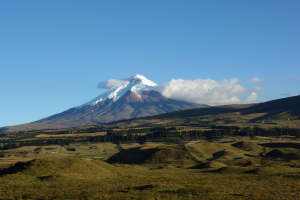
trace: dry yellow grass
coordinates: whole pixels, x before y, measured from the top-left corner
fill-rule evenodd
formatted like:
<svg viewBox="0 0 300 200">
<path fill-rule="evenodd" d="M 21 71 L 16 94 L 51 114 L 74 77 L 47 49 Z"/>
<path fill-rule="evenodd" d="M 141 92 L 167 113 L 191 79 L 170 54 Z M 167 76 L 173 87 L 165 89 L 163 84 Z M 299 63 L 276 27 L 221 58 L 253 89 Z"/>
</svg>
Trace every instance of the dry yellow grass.
<svg viewBox="0 0 300 200">
<path fill-rule="evenodd" d="M 79 136 L 77 137 L 82 136 L 92 136 L 105 135 L 108 133 L 106 132 L 99 132 L 95 133 L 85 133 L 69 134 L 64 134 L 52 135 L 44 134 L 40 134 L 34 137 L 41 138 L 50 138 L 65 137 L 74 137 Z"/>
</svg>

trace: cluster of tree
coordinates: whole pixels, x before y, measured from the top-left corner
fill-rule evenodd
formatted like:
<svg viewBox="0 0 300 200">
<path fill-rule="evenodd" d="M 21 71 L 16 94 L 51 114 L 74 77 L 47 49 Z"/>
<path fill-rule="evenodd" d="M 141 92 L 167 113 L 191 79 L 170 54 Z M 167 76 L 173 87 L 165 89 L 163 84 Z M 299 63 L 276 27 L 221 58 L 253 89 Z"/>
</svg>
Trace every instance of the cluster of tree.
<svg viewBox="0 0 300 200">
<path fill-rule="evenodd" d="M 208 125 L 209 122 L 202 122 L 204 123 L 199 124 L 201 123 L 197 124 L 191 123 L 185 123 L 179 125 L 181 126 L 185 126 L 200 127 L 210 127 L 209 123 Z"/>
<path fill-rule="evenodd" d="M 146 134 L 150 132 L 159 131 L 172 131 L 176 130 L 176 127 L 165 128 L 163 127 L 155 127 L 153 128 L 136 129 L 122 130 L 113 130 L 111 129 L 107 130 L 107 135 L 120 135 L 124 134 L 122 135 L 133 134 L 139 134 L 141 133 Z"/>
<path fill-rule="evenodd" d="M 37 135 L 42 133 L 40 132 L 31 132 L 19 131 L 19 132 L 11 134 L 3 134 L 5 133 L 0 134 L 0 138 L 18 139 L 21 138 L 33 138 Z"/>
<path fill-rule="evenodd" d="M 3 150 L 13 149 L 25 146 L 39 146 L 56 145 L 62 145 L 60 146 L 68 145 L 72 143 L 77 143 L 78 141 L 73 138 L 68 138 L 66 139 L 46 139 L 30 140 L 14 142 L 10 141 L 7 143 L 1 143 L 0 145 L 0 149 Z"/>
<path fill-rule="evenodd" d="M 290 128 L 273 128 L 267 129 L 256 127 L 253 128 L 249 127 L 245 127 L 241 129 L 240 134 L 242 136 L 258 136 L 275 137 L 279 137 L 283 135 L 289 135 L 294 136 L 298 138 L 300 138 L 300 129 Z"/>
<path fill-rule="evenodd" d="M 210 125 L 211 129 L 230 129 L 238 130 L 242 129 L 238 126 L 221 126 L 211 125 L 211 127 Z"/>
</svg>

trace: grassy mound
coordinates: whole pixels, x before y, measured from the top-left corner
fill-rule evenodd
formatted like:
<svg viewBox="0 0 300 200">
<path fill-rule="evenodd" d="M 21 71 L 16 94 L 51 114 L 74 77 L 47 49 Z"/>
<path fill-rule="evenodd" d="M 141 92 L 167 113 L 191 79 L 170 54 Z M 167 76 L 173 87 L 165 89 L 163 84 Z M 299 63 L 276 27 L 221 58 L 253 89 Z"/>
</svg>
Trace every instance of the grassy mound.
<svg viewBox="0 0 300 200">
<path fill-rule="evenodd" d="M 258 145 L 254 143 L 250 142 L 243 141 L 239 142 L 238 142 L 231 145 L 239 149 L 246 151 L 262 151 L 262 148 Z"/>
<path fill-rule="evenodd" d="M 267 157 L 277 158 L 290 159 L 300 159 L 300 157 L 299 153 L 291 152 L 290 152 L 286 150 L 286 151 L 282 149 L 275 149 L 271 151 L 266 154 Z"/>
<path fill-rule="evenodd" d="M 216 161 L 212 161 L 210 162 L 202 163 L 192 168 L 196 169 L 200 169 L 213 168 L 218 168 L 227 167 L 227 165 L 221 162 Z"/>
<path fill-rule="evenodd" d="M 146 158 L 145 163 L 149 163 L 147 164 L 154 163 L 161 163 L 172 164 L 170 163 L 177 164 L 193 164 L 197 163 L 197 161 L 191 154 L 184 145 L 173 145 L 169 146 L 165 146 L 160 148 L 147 159 Z"/>
<path fill-rule="evenodd" d="M 44 148 L 43 147 L 39 147 L 39 148 L 34 149 L 34 153 L 37 154 L 46 152 Z"/>
<path fill-rule="evenodd" d="M 101 175 L 114 174 L 109 169 L 113 167 L 108 164 L 101 161 L 92 161 L 84 160 L 77 158 L 42 158 L 40 159 L 36 159 L 26 162 L 18 162 L 13 166 L 6 169 L 1 172 L 1 174 L 15 174 L 17 173 L 26 175 L 43 176 L 48 176 L 56 174 L 82 174 L 97 175 Z"/>
<path fill-rule="evenodd" d="M 184 145 L 171 145 L 169 146 L 147 146 L 128 149 L 124 149 L 120 152 L 112 156 L 105 161 L 111 163 L 137 164 L 182 164 L 196 164 L 197 160 L 193 157 Z"/>
<path fill-rule="evenodd" d="M 121 151 L 113 155 L 107 159 L 105 161 L 111 164 L 117 163 L 130 164 L 144 164 L 146 159 L 147 159 L 154 153 L 158 151 L 158 148 L 154 148 L 146 147 L 148 148 L 139 147 L 135 147 L 137 148 L 124 149 Z"/>
<path fill-rule="evenodd" d="M 187 147 L 192 155 L 200 161 L 205 162 L 208 160 L 219 160 L 217 159 L 226 160 L 243 159 L 247 159 L 258 156 L 258 154 L 262 151 L 256 152 L 258 151 L 245 151 L 241 149 L 239 149 L 233 146 L 229 143 L 225 143 L 203 142 L 199 142 L 195 144 L 188 144 Z"/>
<path fill-rule="evenodd" d="M 259 164 L 253 161 L 248 161 L 247 163 L 243 165 L 243 167 L 254 166 L 258 166 Z"/>
<path fill-rule="evenodd" d="M 213 154 L 213 158 L 215 159 L 219 159 L 221 160 L 221 159 L 225 160 L 232 159 L 235 157 L 238 157 L 238 153 L 237 155 L 235 152 L 227 150 L 222 150 L 224 151 L 220 151 Z"/>
</svg>

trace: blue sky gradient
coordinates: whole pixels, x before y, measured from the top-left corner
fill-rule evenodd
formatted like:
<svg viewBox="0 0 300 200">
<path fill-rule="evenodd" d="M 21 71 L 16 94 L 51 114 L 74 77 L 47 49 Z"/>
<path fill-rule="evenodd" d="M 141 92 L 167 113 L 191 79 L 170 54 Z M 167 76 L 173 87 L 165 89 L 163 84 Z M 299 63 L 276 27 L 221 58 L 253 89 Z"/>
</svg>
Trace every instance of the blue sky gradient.
<svg viewBox="0 0 300 200">
<path fill-rule="evenodd" d="M 241 80 L 238 84 L 250 89 L 256 86 L 264 88 L 259 94 L 258 102 L 291 96 L 299 95 L 300 78 L 300 0 L 281 1 L 273 0 L 257 1 L 222 0 L 208 1 L 193 0 L 189 1 L 163 0 L 139 1 L 135 0 L 125 1 L 92 1 L 62 0 L 41 1 L 37 0 L 21 1 L 2 0 L 0 4 L 0 67 L 1 71 L 0 86 L 0 127 L 31 122 L 63 111 L 72 107 L 80 105 L 92 99 L 104 91 L 96 88 L 97 82 L 109 79 L 120 79 L 140 74 L 160 85 L 175 79 L 193 80 L 198 79 L 211 79 L 219 82 L 225 79 L 237 78 Z M 254 77 L 262 78 L 264 82 L 256 83 L 247 83 Z"/>
</svg>

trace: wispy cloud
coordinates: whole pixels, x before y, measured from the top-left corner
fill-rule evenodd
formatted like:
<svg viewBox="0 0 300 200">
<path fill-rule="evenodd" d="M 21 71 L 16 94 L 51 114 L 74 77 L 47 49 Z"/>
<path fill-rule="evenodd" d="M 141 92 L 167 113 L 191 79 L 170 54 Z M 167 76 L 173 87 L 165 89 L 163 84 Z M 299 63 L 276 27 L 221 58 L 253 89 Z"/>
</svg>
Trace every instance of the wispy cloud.
<svg viewBox="0 0 300 200">
<path fill-rule="evenodd" d="M 255 77 L 250 80 L 247 80 L 248 83 L 259 83 L 264 81 L 265 80 Z"/>
<path fill-rule="evenodd" d="M 40 86 L 38 87 L 45 88 L 49 88 L 56 87 L 60 87 L 56 85 L 51 85 L 49 86 Z"/>
<path fill-rule="evenodd" d="M 99 82 L 97 85 L 97 88 L 102 89 L 109 89 L 113 87 L 118 86 L 125 82 L 126 82 L 126 80 L 116 79 L 110 79 L 108 80 Z"/>
<path fill-rule="evenodd" d="M 289 82 L 296 82 L 300 81 L 300 77 L 296 77 L 298 78 L 290 78 L 286 80 Z"/>
<path fill-rule="evenodd" d="M 290 96 L 290 94 L 288 93 L 282 93 L 284 94 L 280 94 L 280 96 Z"/>
<path fill-rule="evenodd" d="M 296 82 L 300 81 L 300 77 L 295 77 L 297 78 L 287 78 L 289 79 L 283 78 L 277 78 L 274 80 L 270 80 L 273 81 L 277 81 L 275 82 L 282 81 L 292 82 Z"/>
</svg>

